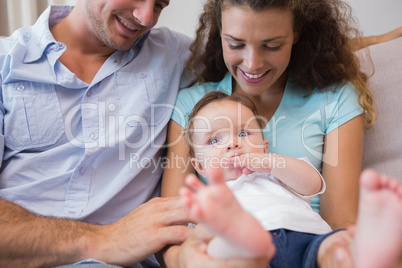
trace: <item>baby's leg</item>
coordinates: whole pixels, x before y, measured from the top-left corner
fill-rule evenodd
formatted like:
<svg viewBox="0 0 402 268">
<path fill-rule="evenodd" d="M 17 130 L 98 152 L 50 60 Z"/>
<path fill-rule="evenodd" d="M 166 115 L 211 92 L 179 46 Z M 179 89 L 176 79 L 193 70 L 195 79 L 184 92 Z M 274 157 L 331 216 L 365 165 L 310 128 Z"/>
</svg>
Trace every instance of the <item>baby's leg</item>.
<svg viewBox="0 0 402 268">
<path fill-rule="evenodd" d="M 359 204 L 359 212 L 354 238 L 352 244 L 352 254 L 355 260 L 356 268 L 375 268 L 379 267 L 386 268 L 395 266 L 402 251 L 402 185 L 396 181 L 384 175 L 380 175 L 373 170 L 367 170 L 362 173 L 361 178 L 361 186 Z"/>
<path fill-rule="evenodd" d="M 240 256 L 249 257 L 265 256 L 272 257 L 275 250 L 269 233 L 265 231 L 256 219 L 242 208 L 231 191 L 227 186 L 219 169 L 213 169 L 208 174 L 208 185 L 204 185 L 195 175 L 189 175 L 186 179 L 187 188 L 183 188 L 180 193 L 183 201 L 190 211 L 190 215 L 199 223 L 203 224 L 213 233 L 220 237 L 216 239 L 223 239 L 224 241 L 215 240 L 210 243 L 211 249 L 207 250 L 217 258 L 224 258 L 228 257 L 226 248 L 222 249 L 226 253 L 218 254 L 220 250 L 220 245 L 227 244 L 231 245 L 235 249 L 240 249 L 245 253 Z M 235 257 L 239 257 L 239 252 L 237 252 Z"/>
</svg>

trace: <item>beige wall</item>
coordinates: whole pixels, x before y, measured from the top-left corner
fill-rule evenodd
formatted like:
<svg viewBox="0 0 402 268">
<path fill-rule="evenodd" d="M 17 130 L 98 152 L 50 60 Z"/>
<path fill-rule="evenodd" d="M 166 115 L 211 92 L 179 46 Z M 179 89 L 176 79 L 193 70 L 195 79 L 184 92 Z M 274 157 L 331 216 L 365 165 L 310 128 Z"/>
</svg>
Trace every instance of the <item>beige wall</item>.
<svg viewBox="0 0 402 268">
<path fill-rule="evenodd" d="M 36 20 L 42 11 L 46 9 L 48 5 L 53 4 L 75 4 L 77 0 L 0 0 L 0 36 L 7 36 L 11 34 L 14 30 L 24 26 L 32 25 Z"/>
<path fill-rule="evenodd" d="M 363 32 L 366 35 L 374 35 L 384 33 L 402 25 L 402 15 L 400 14 L 402 10 L 402 0 L 344 0 L 352 6 L 355 15 L 359 21 Z M 167 26 L 174 30 L 185 33 L 190 36 L 194 36 L 194 32 L 198 21 L 198 15 L 205 0 L 171 0 L 168 8 L 164 12 L 161 17 L 159 25 L 162 26 Z"/>
<path fill-rule="evenodd" d="M 365 35 L 376 35 L 384 33 L 400 26 L 402 26 L 402 18 L 401 14 L 402 8 L 402 0 L 346 0 L 352 7 L 356 16 L 360 22 L 362 30 Z"/>
<path fill-rule="evenodd" d="M 203 3 L 205 3 L 205 0 L 170 0 L 170 4 L 162 13 L 157 26 L 166 26 L 173 30 L 181 32 L 190 36 L 194 36 L 194 35 L 198 21 L 198 16 L 202 10 Z"/>
<path fill-rule="evenodd" d="M 363 31 L 365 35 L 370 35 L 383 33 L 402 25 L 402 17 L 399 12 L 402 11 L 402 0 L 346 0 L 353 8 L 356 16 L 360 22 Z M 77 0 L 0 0 L 0 35 L 9 35 L 11 32 L 20 27 L 33 24 L 39 14 L 50 4 L 75 4 Z M 157 26 L 166 26 L 172 29 L 186 34 L 193 37 L 198 20 L 198 16 L 205 0 L 170 0 L 170 5 L 163 12 Z"/>
</svg>

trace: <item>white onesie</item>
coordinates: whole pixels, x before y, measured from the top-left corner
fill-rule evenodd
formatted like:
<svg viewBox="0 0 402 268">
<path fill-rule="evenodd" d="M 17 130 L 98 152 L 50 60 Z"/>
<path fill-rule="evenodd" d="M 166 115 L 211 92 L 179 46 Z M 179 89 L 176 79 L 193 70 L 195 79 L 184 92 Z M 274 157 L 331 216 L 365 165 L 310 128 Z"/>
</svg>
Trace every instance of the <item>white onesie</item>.
<svg viewBox="0 0 402 268">
<path fill-rule="evenodd" d="M 257 172 L 247 175 L 243 175 L 236 179 L 225 182 L 233 192 L 242 207 L 251 214 L 256 217 L 265 230 L 286 229 L 300 232 L 316 234 L 324 234 L 332 231 L 329 225 L 310 206 L 309 199 L 325 191 L 325 183 L 321 175 L 322 185 L 321 190 L 316 194 L 309 196 L 304 196 L 295 192 L 279 180 L 268 173 L 258 173 Z M 251 257 L 248 253 L 218 236 L 211 240 L 208 246 L 208 253 L 211 257 L 223 259 L 237 257 Z"/>
</svg>

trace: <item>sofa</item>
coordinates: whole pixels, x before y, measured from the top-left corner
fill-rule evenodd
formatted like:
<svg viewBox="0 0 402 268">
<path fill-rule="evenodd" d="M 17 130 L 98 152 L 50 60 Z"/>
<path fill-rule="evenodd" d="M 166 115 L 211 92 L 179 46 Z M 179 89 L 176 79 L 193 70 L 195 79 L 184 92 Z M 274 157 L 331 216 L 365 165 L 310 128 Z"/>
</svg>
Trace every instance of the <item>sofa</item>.
<svg viewBox="0 0 402 268">
<path fill-rule="evenodd" d="M 373 127 L 365 130 L 363 160 L 363 168 L 375 168 L 378 172 L 387 174 L 398 179 L 402 184 L 402 37 L 388 42 L 370 46 L 368 51 L 374 65 L 374 73 L 371 65 L 364 55 L 367 51 L 362 50 L 357 52 L 359 57 L 361 58 L 362 70 L 369 74 L 373 74 L 369 79 L 369 87 L 375 98 L 377 116 L 377 120 Z"/>
</svg>

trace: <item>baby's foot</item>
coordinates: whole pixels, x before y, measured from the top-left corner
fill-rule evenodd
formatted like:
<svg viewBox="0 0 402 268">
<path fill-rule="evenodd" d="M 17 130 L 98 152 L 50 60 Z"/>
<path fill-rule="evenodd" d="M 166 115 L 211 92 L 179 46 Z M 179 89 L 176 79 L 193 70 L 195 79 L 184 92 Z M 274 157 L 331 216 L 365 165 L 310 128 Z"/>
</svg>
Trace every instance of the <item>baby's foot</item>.
<svg viewBox="0 0 402 268">
<path fill-rule="evenodd" d="M 190 216 L 198 223 L 202 223 L 206 225 L 208 229 L 215 234 L 231 236 L 235 234 L 229 233 L 231 229 L 230 226 L 236 223 L 236 217 L 245 212 L 237 201 L 231 190 L 229 189 L 219 171 L 214 174 L 208 179 L 208 186 L 203 183 L 193 174 L 187 176 L 186 181 L 187 188 L 182 188 L 179 192 L 184 203 L 190 212 Z M 234 233 L 238 233 L 237 229 Z"/>
<path fill-rule="evenodd" d="M 212 257 L 217 258 L 242 257 L 252 257 L 267 256 L 271 258 L 275 251 L 270 234 L 266 231 L 254 217 L 243 209 L 231 191 L 226 184 L 221 170 L 217 169 L 212 169 L 207 173 L 208 179 L 208 185 L 204 185 L 193 174 L 189 175 L 186 179 L 187 188 L 183 188 L 180 193 L 184 203 L 189 210 L 192 217 L 199 223 L 203 224 L 213 233 L 218 236 L 211 241 L 208 247 L 208 251 Z"/>
<path fill-rule="evenodd" d="M 362 173 L 360 181 L 360 194 L 358 219 L 355 231 L 354 241 L 352 245 L 352 250 L 355 260 L 356 268 L 389 268 L 395 266 L 402 251 L 402 185 L 395 180 L 384 175 L 380 175 L 373 170 L 367 170 Z"/>
</svg>

